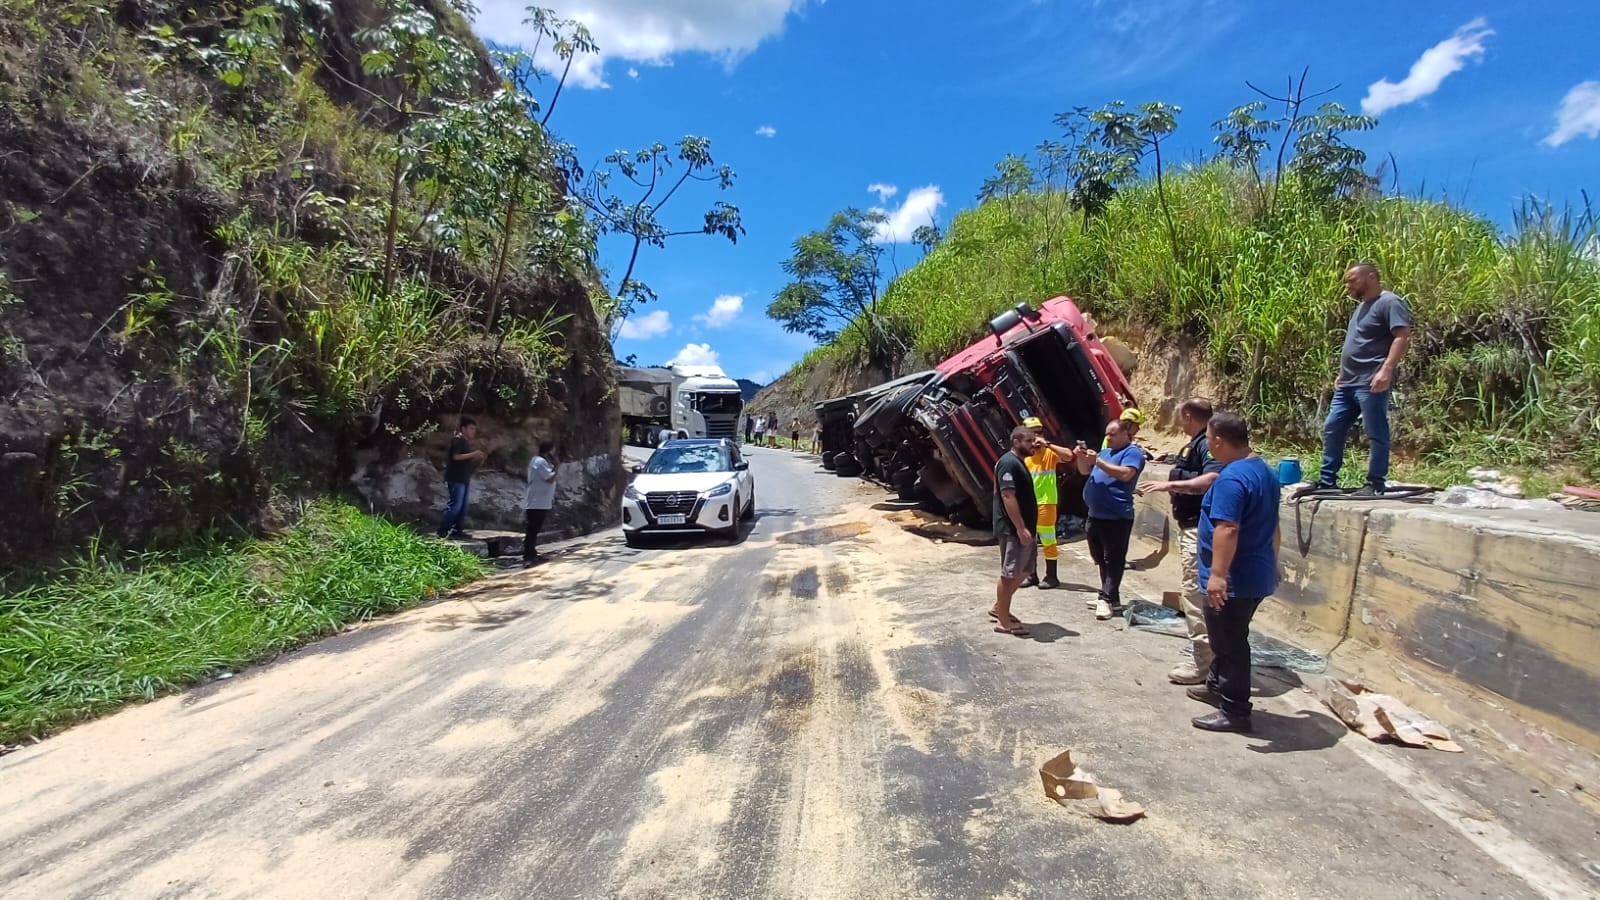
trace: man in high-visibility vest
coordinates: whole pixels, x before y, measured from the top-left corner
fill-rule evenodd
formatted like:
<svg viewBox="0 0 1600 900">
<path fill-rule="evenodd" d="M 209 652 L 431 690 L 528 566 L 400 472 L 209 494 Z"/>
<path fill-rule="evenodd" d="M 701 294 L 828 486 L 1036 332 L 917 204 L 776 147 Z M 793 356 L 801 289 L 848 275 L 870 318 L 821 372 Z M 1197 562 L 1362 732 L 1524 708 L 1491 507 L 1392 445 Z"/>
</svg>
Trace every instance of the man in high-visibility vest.
<svg viewBox="0 0 1600 900">
<path fill-rule="evenodd" d="M 1037 569 L 1021 586 L 1037 586 L 1043 589 L 1052 589 L 1060 586 L 1057 572 L 1059 555 L 1056 530 L 1058 497 L 1057 478 L 1058 466 L 1065 460 L 1071 459 L 1074 452 L 1072 448 L 1054 444 L 1045 439 L 1038 449 L 1024 460 L 1032 479 L 1038 508 L 1037 532 L 1043 551 L 1046 573 L 1042 580 L 1038 578 Z M 1035 417 L 1027 417 L 1022 424 L 1044 439 L 1042 421 Z"/>
</svg>

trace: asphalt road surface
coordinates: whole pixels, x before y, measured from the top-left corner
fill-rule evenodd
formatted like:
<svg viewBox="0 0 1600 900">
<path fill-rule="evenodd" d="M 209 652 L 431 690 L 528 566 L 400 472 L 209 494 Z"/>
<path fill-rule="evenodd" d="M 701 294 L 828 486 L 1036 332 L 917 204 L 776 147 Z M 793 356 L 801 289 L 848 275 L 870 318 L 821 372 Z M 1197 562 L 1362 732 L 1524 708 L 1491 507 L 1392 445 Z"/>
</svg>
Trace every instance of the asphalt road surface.
<svg viewBox="0 0 1600 900">
<path fill-rule="evenodd" d="M 1163 680 L 1182 642 L 1094 620 L 1079 589 L 1021 592 L 1016 609 L 1035 631 L 1027 640 L 994 633 L 986 620 L 996 551 L 916 536 L 895 525 L 879 490 L 821 474 L 815 457 L 753 450 L 759 517 L 738 543 L 679 542 L 630 551 L 614 531 L 567 544 L 547 567 L 507 572 L 432 604 L 312 645 L 268 665 L 96 721 L 0 759 L 0 891 L 6 897 L 1200 897 L 1593 897 L 1600 884 L 1584 867 L 1600 859 L 1596 818 L 1575 799 L 1510 773 L 1470 738 L 1462 755 L 1376 746 L 1345 732 L 1282 670 L 1258 670 L 1257 735 L 1201 734 L 1187 720 L 1204 709 Z M 1146 820 L 1120 827 L 1076 815 L 1043 796 L 1037 766 L 1069 747 L 1087 770 L 1149 810 Z M 1159 592 L 1172 560 L 1145 559 L 1129 583 L 1137 593 Z M 1062 576 L 1076 587 L 1091 581 L 1081 545 L 1069 545 Z"/>
</svg>

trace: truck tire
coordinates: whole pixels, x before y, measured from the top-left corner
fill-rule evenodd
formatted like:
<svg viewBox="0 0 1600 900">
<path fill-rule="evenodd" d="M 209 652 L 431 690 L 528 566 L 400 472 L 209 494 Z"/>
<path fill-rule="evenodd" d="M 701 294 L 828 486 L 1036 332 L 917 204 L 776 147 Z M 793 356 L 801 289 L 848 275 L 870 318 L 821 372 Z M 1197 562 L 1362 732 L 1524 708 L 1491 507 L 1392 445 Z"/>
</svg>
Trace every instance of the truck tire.
<svg viewBox="0 0 1600 900">
<path fill-rule="evenodd" d="M 832 451 L 827 451 L 821 454 L 822 465 L 825 470 L 832 471 L 835 469 L 836 454 Z"/>
<path fill-rule="evenodd" d="M 854 456 L 848 453 L 841 453 L 835 456 L 835 473 L 840 477 L 859 477 L 862 473 L 862 468 Z"/>
<path fill-rule="evenodd" d="M 656 417 L 666 417 L 670 410 L 670 405 L 667 398 L 658 396 L 651 399 L 649 406 L 651 416 Z"/>
<path fill-rule="evenodd" d="M 895 473 L 892 482 L 900 501 L 907 502 L 914 502 L 917 498 L 916 490 L 917 482 L 916 472 L 908 468 L 904 468 Z"/>
</svg>

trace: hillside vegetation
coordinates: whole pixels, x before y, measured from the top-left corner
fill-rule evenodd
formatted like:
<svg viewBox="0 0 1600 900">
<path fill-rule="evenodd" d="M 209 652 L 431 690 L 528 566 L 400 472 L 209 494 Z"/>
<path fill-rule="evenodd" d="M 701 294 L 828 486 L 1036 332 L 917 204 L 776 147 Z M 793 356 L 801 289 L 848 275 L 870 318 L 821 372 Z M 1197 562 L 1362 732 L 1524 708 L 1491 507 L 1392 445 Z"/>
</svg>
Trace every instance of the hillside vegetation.
<svg viewBox="0 0 1600 900">
<path fill-rule="evenodd" d="M 979 207 L 963 212 L 921 261 L 887 286 L 869 313 L 856 316 L 798 368 L 864 368 L 875 331 L 897 350 L 902 371 L 939 359 L 983 334 L 987 320 L 1013 305 L 1068 294 L 1102 323 L 1102 330 L 1199 337 L 1226 396 L 1282 443 L 1315 444 L 1351 304 L 1340 281 L 1346 266 L 1365 259 L 1379 264 L 1385 283 L 1410 301 L 1418 325 L 1397 392 L 1396 441 L 1401 450 L 1430 460 L 1521 467 L 1576 467 L 1591 480 L 1600 478 L 1600 241 L 1594 218 L 1528 201 L 1508 234 L 1481 217 L 1445 202 L 1381 194 L 1346 147 L 1340 151 L 1343 185 L 1299 176 L 1291 166 L 1275 177 L 1256 166 L 1257 157 L 1225 159 L 1154 177 L 1112 177 L 1103 204 L 1074 190 L 1071 172 L 1058 184 L 1027 169 L 1016 156 L 1001 164 Z"/>
<path fill-rule="evenodd" d="M 536 121 L 527 59 L 491 56 L 471 35 L 459 5 L 441 0 L 234 0 L 200 4 L 161 0 L 0 0 L 0 435 L 0 477 L 17 513 L 0 527 L 0 558 L 26 559 L 79 546 L 94 533 L 131 545 L 172 540 L 215 525 L 259 525 L 275 491 L 321 493 L 341 485 L 359 448 L 393 455 L 461 410 L 516 418 L 537 415 L 576 457 L 608 452 L 612 430 L 601 419 L 610 395 L 610 345 L 595 308 L 594 226 L 566 209 L 567 153 Z"/>
</svg>

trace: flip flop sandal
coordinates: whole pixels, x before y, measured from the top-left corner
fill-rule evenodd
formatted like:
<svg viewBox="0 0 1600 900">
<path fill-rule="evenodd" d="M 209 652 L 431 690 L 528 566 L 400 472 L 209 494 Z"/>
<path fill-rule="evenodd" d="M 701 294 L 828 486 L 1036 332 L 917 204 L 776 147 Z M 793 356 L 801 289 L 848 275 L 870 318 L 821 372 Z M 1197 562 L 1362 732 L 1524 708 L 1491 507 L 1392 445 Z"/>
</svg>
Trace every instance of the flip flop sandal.
<svg viewBox="0 0 1600 900">
<path fill-rule="evenodd" d="M 1009 627 L 997 624 L 993 630 L 997 633 L 1008 634 L 1013 636 L 1022 637 L 1030 636 L 1031 633 L 1026 626 L 1019 621 L 1016 625 Z"/>
</svg>

